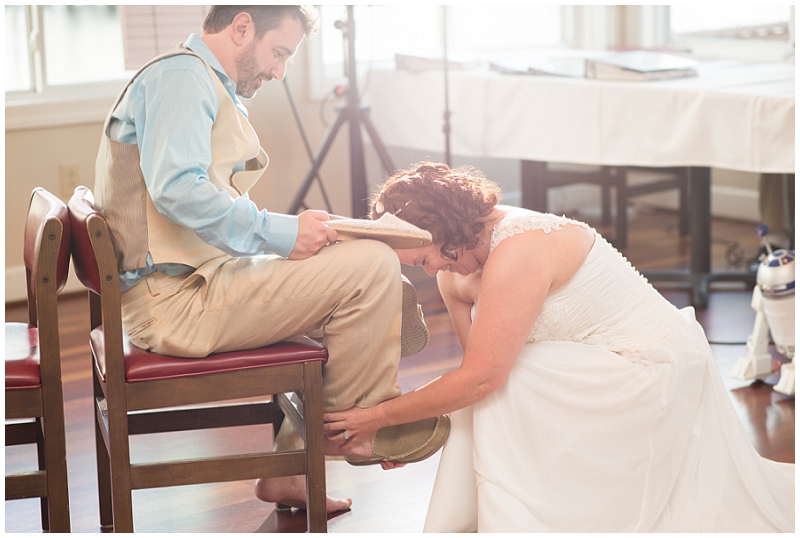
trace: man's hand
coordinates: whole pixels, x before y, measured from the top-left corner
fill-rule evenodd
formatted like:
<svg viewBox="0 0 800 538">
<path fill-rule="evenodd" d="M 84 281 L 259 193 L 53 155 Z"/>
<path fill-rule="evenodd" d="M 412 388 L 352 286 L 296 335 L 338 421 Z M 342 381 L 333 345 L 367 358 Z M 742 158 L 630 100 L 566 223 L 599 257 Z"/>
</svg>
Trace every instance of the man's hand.
<svg viewBox="0 0 800 538">
<path fill-rule="evenodd" d="M 306 210 L 299 215 L 298 220 L 299 224 L 298 235 L 295 245 L 288 259 L 296 260 L 305 259 L 314 255 L 323 247 L 336 241 L 338 235 L 336 231 L 324 224 L 329 218 L 327 212 L 316 210 Z"/>
</svg>

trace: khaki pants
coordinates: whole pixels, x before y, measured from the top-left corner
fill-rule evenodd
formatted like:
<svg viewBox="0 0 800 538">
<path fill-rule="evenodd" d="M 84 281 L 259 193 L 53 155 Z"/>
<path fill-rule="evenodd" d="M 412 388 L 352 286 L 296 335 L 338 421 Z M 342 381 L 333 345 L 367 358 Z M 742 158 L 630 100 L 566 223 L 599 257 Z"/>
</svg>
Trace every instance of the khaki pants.
<svg viewBox="0 0 800 538">
<path fill-rule="evenodd" d="M 354 406 L 369 407 L 399 395 L 397 372 L 400 356 L 401 309 L 402 294 L 399 259 L 389 247 L 377 241 L 358 240 L 342 242 L 326 247 L 309 259 L 298 261 L 272 256 L 236 258 L 225 256 L 208 262 L 189 275 L 171 277 L 156 272 L 122 294 L 123 324 L 134 345 L 160 353 L 179 356 L 204 357 L 211 353 L 264 346 L 298 334 L 321 331 L 323 343 L 330 353 L 323 371 L 324 411 L 344 410 Z M 286 421 L 275 446 L 286 448 L 302 446 L 302 442 Z"/>
</svg>

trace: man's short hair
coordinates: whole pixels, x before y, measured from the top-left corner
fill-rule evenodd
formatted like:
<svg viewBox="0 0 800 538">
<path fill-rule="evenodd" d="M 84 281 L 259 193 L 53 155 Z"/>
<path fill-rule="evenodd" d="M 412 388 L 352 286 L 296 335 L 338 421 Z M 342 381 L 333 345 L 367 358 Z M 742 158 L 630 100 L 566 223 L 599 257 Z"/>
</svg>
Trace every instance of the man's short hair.
<svg viewBox="0 0 800 538">
<path fill-rule="evenodd" d="M 236 16 L 242 12 L 248 12 L 254 21 L 256 38 L 260 38 L 267 32 L 279 27 L 287 17 L 291 17 L 301 23 L 306 39 L 310 38 L 319 28 L 319 13 L 312 5 L 218 5 L 211 6 L 202 27 L 204 33 L 215 34 L 220 32 L 231 24 Z"/>
</svg>

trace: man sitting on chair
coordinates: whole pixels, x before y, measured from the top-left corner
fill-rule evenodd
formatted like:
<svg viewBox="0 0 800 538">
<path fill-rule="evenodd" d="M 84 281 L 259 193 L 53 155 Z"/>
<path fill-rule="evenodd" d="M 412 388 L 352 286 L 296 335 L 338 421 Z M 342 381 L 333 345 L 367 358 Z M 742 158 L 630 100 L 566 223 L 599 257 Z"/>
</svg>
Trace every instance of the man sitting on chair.
<svg viewBox="0 0 800 538">
<path fill-rule="evenodd" d="M 401 279 L 399 259 L 385 243 L 369 240 L 337 242 L 337 233 L 326 225 L 327 212 L 308 210 L 297 216 L 261 211 L 246 195 L 269 163 L 239 97 L 252 98 L 265 80 L 283 79 L 288 62 L 302 41 L 317 31 L 318 13 L 308 6 L 245 6 L 211 6 L 201 36 L 191 34 L 184 44 L 146 64 L 127 85 L 107 117 L 98 157 L 95 190 L 98 209 L 104 213 L 110 226 L 121 278 L 123 323 L 132 342 L 141 348 L 175 356 L 203 357 L 212 353 L 264 346 L 301 333 L 320 330 L 330 358 L 324 369 L 324 409 L 330 411 L 372 406 L 400 395 L 396 374 L 401 353 Z M 260 499 L 303 508 L 305 484 L 300 476 L 258 481 L 255 492 Z M 353 447 L 346 455 L 331 443 L 325 452 L 359 462 L 372 457 L 372 446 Z M 282 449 L 302 446 L 300 437 L 286 420 L 275 442 Z M 351 500 L 328 499 L 328 512 L 349 508 Z M 433 434 L 429 423 L 420 423 L 417 434 Z M 408 319 L 424 331 L 420 318 Z M 410 314 L 416 315 L 416 300 Z"/>
</svg>

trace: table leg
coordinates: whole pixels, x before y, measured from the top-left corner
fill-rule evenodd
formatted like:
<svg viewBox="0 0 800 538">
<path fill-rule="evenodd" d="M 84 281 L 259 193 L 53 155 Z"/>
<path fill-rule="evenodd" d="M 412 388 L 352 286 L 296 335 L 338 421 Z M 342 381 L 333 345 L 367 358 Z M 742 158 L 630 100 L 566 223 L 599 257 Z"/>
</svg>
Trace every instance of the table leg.
<svg viewBox="0 0 800 538">
<path fill-rule="evenodd" d="M 690 260 L 690 277 L 693 294 L 693 303 L 700 307 L 707 307 L 709 282 L 711 270 L 711 211 L 710 188 L 710 167 L 689 167 L 689 197 Z"/>
</svg>

